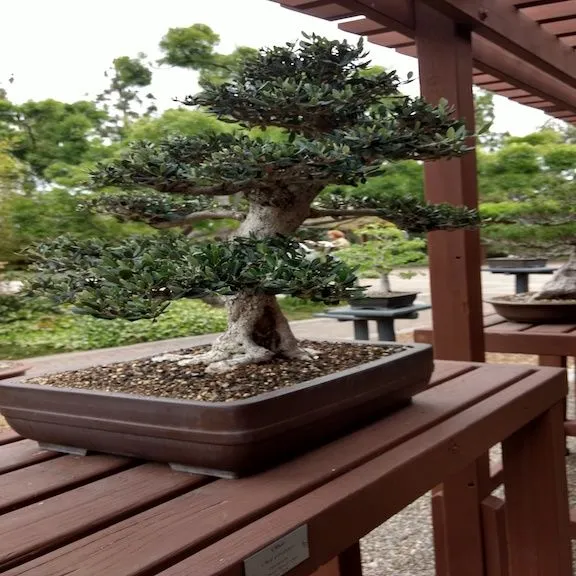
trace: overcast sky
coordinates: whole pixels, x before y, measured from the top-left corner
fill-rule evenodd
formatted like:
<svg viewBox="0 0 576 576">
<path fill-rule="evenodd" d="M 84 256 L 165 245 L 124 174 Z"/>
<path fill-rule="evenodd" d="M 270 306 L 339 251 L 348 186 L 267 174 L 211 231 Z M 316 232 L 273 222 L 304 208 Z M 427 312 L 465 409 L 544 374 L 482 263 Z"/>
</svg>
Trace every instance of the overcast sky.
<svg viewBox="0 0 576 576">
<path fill-rule="evenodd" d="M 183 27 L 198 23 L 206 23 L 221 36 L 220 52 L 228 52 L 240 45 L 256 47 L 277 44 L 296 39 L 301 31 L 314 32 L 333 38 L 349 38 L 354 41 L 357 37 L 339 31 L 336 23 L 328 22 L 286 10 L 266 0 L 2 0 L 2 17 L 0 24 L 0 85 L 8 89 L 10 98 L 17 102 L 50 98 L 66 101 L 72 101 L 99 93 L 107 85 L 103 73 L 115 57 L 145 52 L 154 61 L 158 56 L 158 42 L 170 27 Z M 548 118 L 542 113 L 496 96 L 496 121 L 494 129 L 520 135 L 533 131 Z M 172 98 L 195 92 L 195 73 L 176 69 L 154 70 L 154 80 L 151 91 L 156 95 L 160 109 L 174 106 Z M 416 61 L 386 48 L 369 45 L 372 61 L 405 76 L 410 71 L 417 73 Z M 405 91 L 412 94 L 417 93 L 418 83 L 413 81 Z M 6 81 L 13 73 L 15 80 L 10 86 Z"/>
</svg>

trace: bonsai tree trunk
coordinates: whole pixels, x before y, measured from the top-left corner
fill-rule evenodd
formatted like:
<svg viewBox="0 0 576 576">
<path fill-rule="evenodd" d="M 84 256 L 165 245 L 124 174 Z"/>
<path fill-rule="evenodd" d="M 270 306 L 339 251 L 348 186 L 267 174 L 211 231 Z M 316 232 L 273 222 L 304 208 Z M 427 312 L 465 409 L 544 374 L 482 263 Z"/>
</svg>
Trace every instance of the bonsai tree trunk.
<svg viewBox="0 0 576 576">
<path fill-rule="evenodd" d="M 381 292 L 386 293 L 391 293 L 392 291 L 390 281 L 389 273 L 387 272 L 381 272 L 380 279 L 379 288 Z"/>
<path fill-rule="evenodd" d="M 227 330 L 216 340 L 209 351 L 203 354 L 182 356 L 166 355 L 157 358 L 169 360 L 178 359 L 181 365 L 198 364 L 207 364 L 206 372 L 216 373 L 228 371 L 239 365 L 266 362 L 277 356 L 288 358 L 312 359 L 312 351 L 300 348 L 287 320 L 283 314 L 274 295 L 255 293 L 245 290 L 225 299 L 229 318 Z M 301 191 L 298 204 L 273 206 L 251 203 L 247 216 L 237 231 L 237 236 L 271 237 L 277 235 L 292 235 L 308 216 L 311 198 Z"/>
<path fill-rule="evenodd" d="M 534 300 L 567 299 L 576 299 L 576 246 L 575 246 L 568 261 L 559 269 L 555 273 L 550 281 L 546 283 L 541 291 L 534 296 Z"/>
</svg>

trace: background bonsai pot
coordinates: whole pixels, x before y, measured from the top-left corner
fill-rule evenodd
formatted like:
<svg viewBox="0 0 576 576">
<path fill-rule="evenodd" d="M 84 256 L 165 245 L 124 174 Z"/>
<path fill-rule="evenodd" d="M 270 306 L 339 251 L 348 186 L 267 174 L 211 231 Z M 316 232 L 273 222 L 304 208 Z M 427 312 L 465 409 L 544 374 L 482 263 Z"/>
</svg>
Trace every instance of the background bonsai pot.
<svg viewBox="0 0 576 576">
<path fill-rule="evenodd" d="M 17 362 L 0 361 L 0 380 L 21 376 L 25 374 L 29 367 L 23 363 Z"/>
<path fill-rule="evenodd" d="M 409 403 L 412 396 L 428 386 L 433 368 L 432 350 L 430 346 L 410 343 L 402 351 L 356 367 L 244 400 L 213 403 L 138 396 L 34 385 L 23 382 L 0 383 L 0 411 L 12 428 L 24 437 L 35 440 L 47 447 L 66 451 L 83 450 L 115 454 L 169 463 L 174 466 L 223 477 L 235 477 L 257 472 L 315 447 L 383 416 Z"/>
<path fill-rule="evenodd" d="M 414 302 L 418 294 L 417 292 L 393 292 L 386 294 L 377 292 L 372 294 L 368 293 L 358 298 L 350 299 L 349 303 L 352 308 L 372 309 L 379 308 L 397 309 L 411 306 Z"/>
<path fill-rule="evenodd" d="M 549 259 L 543 258 L 526 258 L 505 257 L 501 258 L 490 258 L 486 259 L 489 269 L 503 269 L 526 268 L 545 268 Z"/>
<path fill-rule="evenodd" d="M 558 301 L 551 301 L 541 300 L 530 302 L 515 301 L 513 296 L 502 296 L 486 300 L 486 301 L 493 306 L 497 314 L 509 321 L 521 323 L 571 323 L 576 322 L 576 300 Z"/>
</svg>

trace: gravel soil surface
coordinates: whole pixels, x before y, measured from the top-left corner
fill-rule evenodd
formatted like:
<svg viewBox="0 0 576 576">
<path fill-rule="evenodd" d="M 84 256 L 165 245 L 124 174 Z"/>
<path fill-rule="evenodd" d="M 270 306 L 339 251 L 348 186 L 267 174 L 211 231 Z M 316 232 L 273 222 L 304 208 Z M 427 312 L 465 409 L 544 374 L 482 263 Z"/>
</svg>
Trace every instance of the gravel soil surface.
<svg viewBox="0 0 576 576">
<path fill-rule="evenodd" d="M 324 376 L 385 357 L 404 350 L 406 346 L 400 345 L 377 346 L 340 343 L 302 341 L 300 346 L 311 351 L 311 360 L 293 360 L 277 359 L 263 364 L 240 366 L 232 371 L 215 375 L 206 373 L 202 365 L 181 365 L 175 360 L 154 361 L 153 357 L 29 379 L 28 383 L 52 386 L 134 394 L 146 396 L 165 397 L 213 402 L 222 402 L 243 399 Z M 195 355 L 206 351 L 210 347 L 199 347 L 180 351 L 175 355 Z"/>
</svg>

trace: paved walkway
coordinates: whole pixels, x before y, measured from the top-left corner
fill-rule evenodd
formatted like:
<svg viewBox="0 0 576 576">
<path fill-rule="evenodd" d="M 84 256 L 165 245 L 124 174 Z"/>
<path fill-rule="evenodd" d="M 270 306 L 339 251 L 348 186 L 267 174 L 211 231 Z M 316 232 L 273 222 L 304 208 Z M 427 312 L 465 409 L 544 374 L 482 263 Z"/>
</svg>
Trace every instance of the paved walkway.
<svg viewBox="0 0 576 576">
<path fill-rule="evenodd" d="M 131 360 L 165 352 L 210 343 L 216 335 L 205 335 L 138 344 L 124 347 L 61 354 L 30 359 L 25 361 L 31 366 L 27 377 L 32 377 L 50 373 L 81 369 L 91 366 Z M 291 323 L 297 338 L 310 339 L 335 338 L 352 340 L 352 324 L 348 322 L 340 322 L 330 319 L 311 319 Z M 420 293 L 418 301 L 430 303 L 430 290 L 427 270 L 421 270 L 417 276 L 409 280 L 393 277 L 393 288 L 398 291 L 416 291 Z M 514 292 L 514 277 L 482 272 L 484 298 Z M 419 318 L 412 320 L 397 320 L 395 324 L 397 334 L 411 332 L 417 328 L 431 325 L 431 311 L 420 312 Z M 538 290 L 551 276 L 533 275 L 530 279 L 530 289 Z M 371 322 L 371 338 L 376 339 L 375 323 Z M 365 285 L 371 285 L 375 281 L 361 281 Z M 492 308 L 485 304 L 485 312 L 489 312 Z"/>
</svg>

